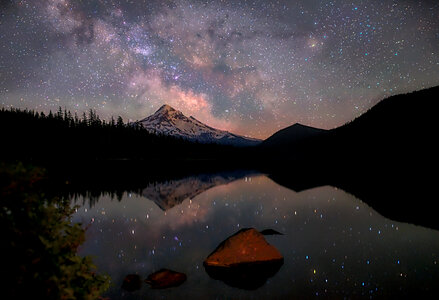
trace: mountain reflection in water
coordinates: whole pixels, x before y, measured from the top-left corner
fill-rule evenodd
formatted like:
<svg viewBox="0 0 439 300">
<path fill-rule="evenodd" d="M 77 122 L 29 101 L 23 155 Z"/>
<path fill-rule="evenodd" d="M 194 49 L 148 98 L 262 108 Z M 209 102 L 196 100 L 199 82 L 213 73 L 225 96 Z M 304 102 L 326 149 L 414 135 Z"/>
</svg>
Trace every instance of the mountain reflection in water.
<svg viewBox="0 0 439 300">
<path fill-rule="evenodd" d="M 176 205 L 180 204 L 187 199 L 191 199 L 200 194 L 213 187 L 229 183 L 243 177 L 247 174 L 252 174 L 245 172 L 233 172 L 229 173 L 223 173 L 212 175 L 206 175 L 206 174 L 195 176 L 191 176 L 180 179 L 161 182 L 150 183 L 142 192 L 142 196 L 153 201 L 164 211 L 168 210 Z"/>
<path fill-rule="evenodd" d="M 273 298 L 309 298 L 317 296 L 332 297 L 376 298 L 404 296 L 424 297 L 438 292 L 437 282 L 439 278 L 439 236 L 437 231 L 413 225 L 391 221 L 378 214 L 369 206 L 342 190 L 327 186 L 296 192 L 279 185 L 264 175 L 246 174 L 221 176 L 217 174 L 212 177 L 199 178 L 191 177 L 187 180 L 169 182 L 170 186 L 178 186 L 182 192 L 177 192 L 171 187 L 167 193 L 166 183 L 157 183 L 144 189 L 142 195 L 125 193 L 120 202 L 103 195 L 92 207 L 86 204 L 79 208 L 73 221 L 91 224 L 87 232 L 87 239 L 81 249 L 81 254 L 95 256 L 94 261 L 100 271 L 108 273 L 113 278 L 114 286 L 105 296 L 126 299 L 163 298 L 213 298 L 217 297 L 262 299 Z M 259 230 L 272 229 L 285 235 L 264 236 L 268 242 L 277 248 L 284 257 L 284 265 L 261 286 L 254 290 L 247 290 L 229 286 L 226 281 L 212 279 L 203 268 L 203 261 L 217 246 L 220 242 L 244 227 L 251 227 Z M 124 291 L 120 287 L 125 275 L 137 273 L 144 278 L 149 274 L 162 268 L 175 269 L 187 274 L 187 281 L 181 286 L 164 290 L 154 290 L 144 285 L 140 290 L 133 292 Z"/>
</svg>

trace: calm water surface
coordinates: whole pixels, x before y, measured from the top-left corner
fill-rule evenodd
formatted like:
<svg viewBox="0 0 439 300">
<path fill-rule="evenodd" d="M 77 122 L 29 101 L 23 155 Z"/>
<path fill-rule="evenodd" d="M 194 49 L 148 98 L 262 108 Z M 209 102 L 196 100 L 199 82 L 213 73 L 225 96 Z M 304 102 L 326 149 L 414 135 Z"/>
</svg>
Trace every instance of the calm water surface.
<svg viewBox="0 0 439 300">
<path fill-rule="evenodd" d="M 91 205 L 88 199 L 75 199 L 75 203 L 81 205 L 74 217 L 74 222 L 90 224 L 86 237 L 86 241 L 80 250 L 80 255 L 92 255 L 99 271 L 107 273 L 112 277 L 113 285 L 105 296 L 114 299 L 198 299 L 220 299 L 315 298 L 319 297 L 350 298 L 369 298 L 396 297 L 412 295 L 422 298 L 438 292 L 439 272 L 439 232 L 414 225 L 394 222 L 376 213 L 371 207 L 342 190 L 327 186 L 299 192 L 292 191 L 277 184 L 264 175 L 251 175 L 238 179 L 229 177 L 199 178 L 193 177 L 185 180 L 163 183 L 147 187 L 141 195 L 125 193 L 120 201 L 103 196 Z M 266 236 L 267 241 L 276 247 L 285 257 L 284 266 L 259 289 L 249 291 L 229 286 L 221 281 L 210 278 L 203 268 L 203 260 L 225 239 L 244 227 L 253 227 L 259 230 L 271 228 L 285 234 Z M 120 288 L 124 277 L 135 272 L 145 278 L 151 273 L 162 268 L 167 268 L 186 273 L 188 280 L 181 286 L 164 290 L 153 290 L 145 283 L 140 291 L 126 292 Z"/>
</svg>

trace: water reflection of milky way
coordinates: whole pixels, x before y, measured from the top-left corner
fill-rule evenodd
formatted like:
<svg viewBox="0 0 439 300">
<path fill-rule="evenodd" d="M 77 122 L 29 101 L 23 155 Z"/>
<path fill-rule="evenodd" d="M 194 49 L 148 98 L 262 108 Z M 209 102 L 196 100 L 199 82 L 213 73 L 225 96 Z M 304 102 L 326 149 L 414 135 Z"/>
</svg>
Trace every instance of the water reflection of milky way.
<svg viewBox="0 0 439 300">
<path fill-rule="evenodd" d="M 304 296 L 313 297 L 317 295 L 336 296 L 383 296 L 412 293 L 423 294 L 428 288 L 433 289 L 439 277 L 439 267 L 437 263 L 439 252 L 439 239 L 436 231 L 408 224 L 394 222 L 381 216 L 366 204 L 341 190 L 327 186 L 304 191 L 297 193 L 278 185 L 264 175 L 243 176 L 243 178 L 211 188 L 164 211 L 153 202 L 142 196 L 125 194 L 121 202 L 102 197 L 92 208 L 84 206 L 78 209 L 74 222 L 92 223 L 87 233 L 87 239 L 80 253 L 94 255 L 99 270 L 110 274 L 117 285 L 108 293 L 110 297 L 140 298 L 145 296 L 175 298 L 188 297 L 197 298 L 214 297 L 219 294 L 229 297 L 255 298 Z M 285 258 L 285 263 L 276 275 L 268 280 L 265 285 L 252 292 L 229 287 L 220 281 L 211 279 L 203 270 L 202 261 L 223 240 L 243 227 L 253 227 L 259 230 L 271 228 L 286 234 L 282 236 L 266 236 L 267 240 L 279 249 Z M 119 289 L 124 275 L 137 272 L 143 276 L 164 267 L 187 273 L 188 279 L 183 286 L 161 292 L 150 290 L 146 287 L 135 293 L 127 294 Z"/>
</svg>

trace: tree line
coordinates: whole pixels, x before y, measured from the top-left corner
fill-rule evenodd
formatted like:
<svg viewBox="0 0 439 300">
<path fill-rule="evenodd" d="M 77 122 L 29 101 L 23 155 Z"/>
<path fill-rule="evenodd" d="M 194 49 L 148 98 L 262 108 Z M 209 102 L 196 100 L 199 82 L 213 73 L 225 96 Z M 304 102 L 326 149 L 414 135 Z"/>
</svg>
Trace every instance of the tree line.
<svg viewBox="0 0 439 300">
<path fill-rule="evenodd" d="M 27 109 L 9 108 L 1 108 L 0 113 L 0 132 L 3 145 L 0 150 L 3 160 L 23 160 L 40 161 L 73 160 L 117 160 L 132 159 L 152 161 L 156 160 L 195 159 L 216 159 L 236 152 L 234 147 L 214 144 L 202 144 L 171 136 L 150 133 L 139 123 L 124 122 L 121 116 L 111 117 L 109 121 L 101 119 L 94 109 L 80 115 L 60 107 L 56 112 L 45 113 Z"/>
<path fill-rule="evenodd" d="M 123 128 L 128 127 L 137 130 L 142 129 L 142 125 L 138 123 L 125 123 L 120 115 L 115 119 L 112 115 L 109 121 L 103 120 L 98 115 L 95 110 L 91 109 L 87 113 L 83 112 L 81 116 L 78 116 L 77 112 L 71 113 L 71 111 L 60 107 L 53 113 L 51 109 L 47 115 L 46 113 L 33 110 L 16 108 L 1 108 L 0 112 L 3 117 L 13 116 L 13 118 L 20 119 L 24 119 L 47 120 L 53 122 L 58 120 L 58 125 L 61 125 L 72 128 L 77 127 L 112 128 Z"/>
</svg>

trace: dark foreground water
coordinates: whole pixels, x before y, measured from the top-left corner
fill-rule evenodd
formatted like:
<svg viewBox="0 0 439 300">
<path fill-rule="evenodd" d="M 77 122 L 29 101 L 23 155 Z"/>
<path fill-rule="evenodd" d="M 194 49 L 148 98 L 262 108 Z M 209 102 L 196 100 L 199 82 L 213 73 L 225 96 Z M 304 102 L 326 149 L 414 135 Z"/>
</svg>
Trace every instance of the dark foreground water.
<svg viewBox="0 0 439 300">
<path fill-rule="evenodd" d="M 277 184 L 264 175 L 230 176 L 194 177 L 147 186 L 140 195 L 125 193 L 121 201 L 104 196 L 92 203 L 86 199 L 76 199 L 75 203 L 81 205 L 74 217 L 74 221 L 89 225 L 86 241 L 80 250 L 80 255 L 92 255 L 99 272 L 105 272 L 112 277 L 113 285 L 105 296 L 114 299 L 274 299 L 331 297 L 336 298 L 397 298 L 410 296 L 420 298 L 434 297 L 439 290 L 439 232 L 414 225 L 395 222 L 379 215 L 371 207 L 342 190 L 327 186 L 299 192 L 292 191 Z M 225 239 L 244 227 L 253 227 L 259 230 L 272 229 L 285 234 L 266 236 L 267 241 L 276 247 L 284 256 L 284 263 L 280 270 L 263 285 L 255 290 L 247 290 L 229 286 L 222 281 L 210 278 L 203 266 L 203 260 Z M 145 278 L 151 273 L 162 268 L 167 268 L 188 274 L 187 280 L 182 286 L 161 290 L 153 290 L 145 283 L 139 291 L 128 292 L 121 289 L 123 278 L 128 274 L 136 273 Z"/>
</svg>

